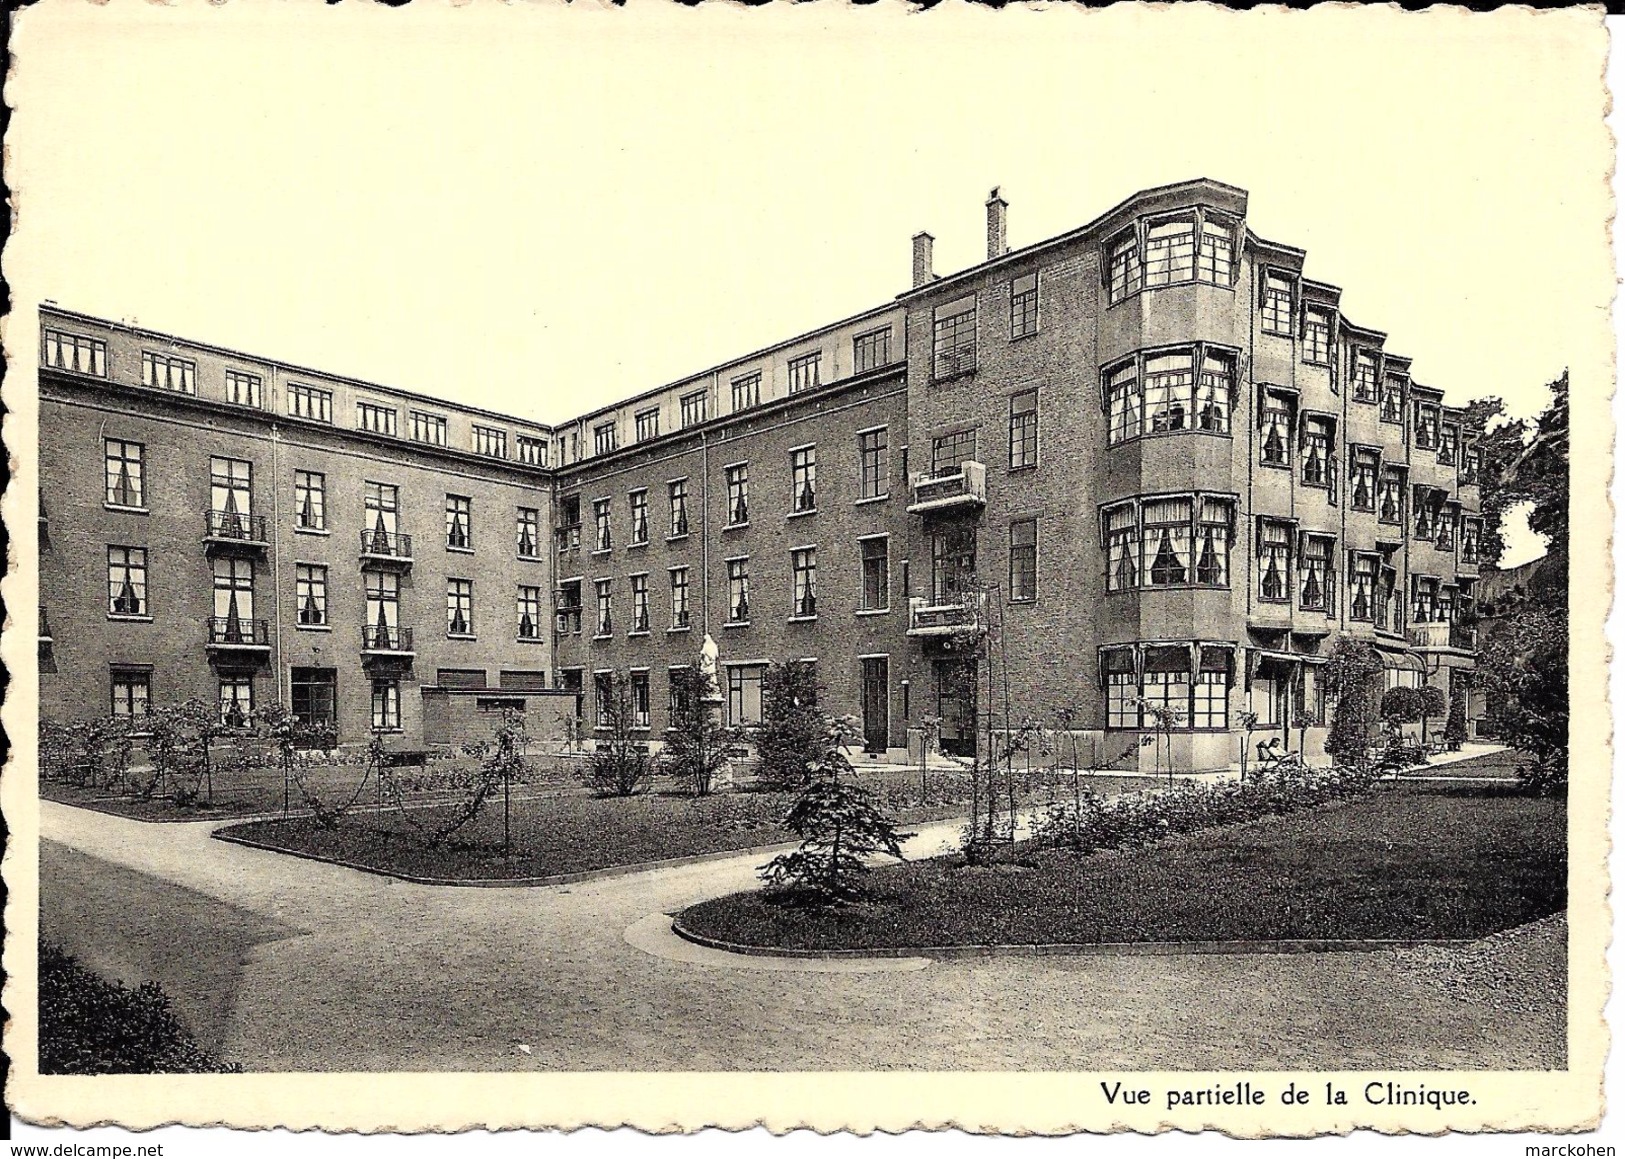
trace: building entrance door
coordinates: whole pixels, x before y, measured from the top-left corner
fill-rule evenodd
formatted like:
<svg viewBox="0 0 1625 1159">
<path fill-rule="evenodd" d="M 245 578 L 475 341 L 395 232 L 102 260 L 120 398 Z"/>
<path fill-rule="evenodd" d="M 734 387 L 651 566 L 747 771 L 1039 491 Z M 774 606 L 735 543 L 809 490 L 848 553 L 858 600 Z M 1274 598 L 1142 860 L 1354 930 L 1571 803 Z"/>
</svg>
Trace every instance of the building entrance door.
<svg viewBox="0 0 1625 1159">
<path fill-rule="evenodd" d="M 872 657 L 862 659 L 862 704 L 864 741 L 865 751 L 882 753 L 889 745 L 889 665 L 887 657 Z"/>
<path fill-rule="evenodd" d="M 970 658 L 939 659 L 936 663 L 937 683 L 937 714 L 940 719 L 940 742 L 943 752 L 956 756 L 974 757 L 976 744 L 976 661 Z"/>
</svg>

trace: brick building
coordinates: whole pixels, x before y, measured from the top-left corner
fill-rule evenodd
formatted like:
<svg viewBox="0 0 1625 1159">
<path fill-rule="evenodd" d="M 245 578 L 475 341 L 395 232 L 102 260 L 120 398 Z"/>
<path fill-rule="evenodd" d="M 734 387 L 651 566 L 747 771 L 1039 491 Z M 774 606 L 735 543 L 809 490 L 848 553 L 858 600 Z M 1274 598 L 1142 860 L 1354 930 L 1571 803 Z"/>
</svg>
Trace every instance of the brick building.
<svg viewBox="0 0 1625 1159">
<path fill-rule="evenodd" d="M 1149 703 L 1176 709 L 1175 761 L 1184 768 L 1219 767 L 1235 759 L 1238 714 L 1257 712 L 1262 734 L 1307 720 L 1313 757 L 1326 712 L 1319 671 L 1338 636 L 1372 639 L 1390 666 L 1389 681 L 1458 686 L 1474 662 L 1471 617 L 1480 533 L 1472 430 L 1373 332 L 1342 316 L 1337 288 L 1302 276 L 1304 252 L 1253 235 L 1242 190 L 1205 180 L 1141 192 L 1079 230 L 1012 251 L 997 190 L 987 204 L 988 260 L 966 271 L 935 275 L 929 234 L 914 238 L 913 285 L 890 303 L 552 428 L 45 307 L 41 307 L 41 712 L 71 717 L 203 694 L 231 709 L 276 698 L 355 741 L 377 726 L 434 744 L 461 733 L 447 705 L 491 708 L 540 688 L 581 690 L 590 728 L 603 682 L 628 673 L 638 720 L 656 744 L 668 720 L 670 674 L 715 639 L 727 719 L 748 724 L 759 714 L 761 671 L 773 659 L 815 659 L 831 710 L 860 717 L 868 746 L 898 754 L 925 720 L 939 721 L 944 748 L 969 752 L 978 719 L 1055 721 L 1069 707 L 1103 759 L 1132 751 Z"/>
</svg>

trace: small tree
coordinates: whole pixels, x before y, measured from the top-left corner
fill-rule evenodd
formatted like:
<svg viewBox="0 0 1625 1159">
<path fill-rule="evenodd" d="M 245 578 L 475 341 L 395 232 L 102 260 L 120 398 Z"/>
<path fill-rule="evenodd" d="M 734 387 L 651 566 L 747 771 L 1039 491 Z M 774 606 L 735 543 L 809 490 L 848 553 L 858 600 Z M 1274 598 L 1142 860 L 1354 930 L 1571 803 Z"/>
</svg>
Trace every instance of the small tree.
<svg viewBox="0 0 1625 1159">
<path fill-rule="evenodd" d="M 1344 637 L 1332 648 L 1323 676 L 1327 693 L 1336 699 L 1326 747 L 1336 763 L 1363 767 L 1367 763 L 1372 729 L 1378 719 L 1379 681 L 1384 669 L 1380 656 L 1370 642 Z"/>
<path fill-rule="evenodd" d="M 738 731 L 723 725 L 704 698 L 707 688 L 704 679 L 691 668 L 672 671 L 673 694 L 672 719 L 660 757 L 660 768 L 696 797 L 710 794 L 714 776 L 728 765 L 730 747 L 738 742 Z"/>
<path fill-rule="evenodd" d="M 1237 722 L 1242 732 L 1242 742 L 1240 756 L 1241 778 L 1245 783 L 1248 776 L 1248 760 L 1251 747 L 1250 739 L 1252 732 L 1256 730 L 1259 719 L 1258 714 L 1253 711 L 1243 711 L 1237 715 Z"/>
<path fill-rule="evenodd" d="M 1419 689 L 1421 706 L 1420 712 L 1421 720 L 1422 742 L 1425 746 L 1429 744 L 1428 722 L 1430 718 L 1438 718 L 1444 716 L 1448 710 L 1446 698 L 1442 690 L 1433 685 L 1424 685 Z"/>
<path fill-rule="evenodd" d="M 1459 750 L 1466 739 L 1467 731 L 1466 723 L 1467 695 L 1466 689 L 1458 682 L 1452 689 L 1444 739 L 1447 747 L 1453 751 Z"/>
<path fill-rule="evenodd" d="M 769 664 L 762 678 L 762 723 L 756 738 L 759 778 L 768 785 L 783 788 L 797 788 L 809 782 L 809 764 L 820 755 L 823 742 L 824 718 L 818 708 L 820 690 L 814 665 L 804 661 Z"/>
<path fill-rule="evenodd" d="M 854 778 L 842 779 L 841 774 L 853 772 L 844 750 L 853 733 L 850 722 L 826 717 L 823 741 L 810 767 L 813 780 L 798 796 L 786 817 L 786 826 L 803 839 L 798 850 L 775 857 L 758 872 L 764 883 L 798 902 L 824 908 L 860 897 L 860 877 L 868 871 L 865 859 L 882 853 L 902 861 L 901 843 L 913 835 L 897 833 L 894 822 Z"/>
<path fill-rule="evenodd" d="M 634 795 L 644 786 L 650 774 L 650 762 L 641 737 L 634 729 L 634 709 L 630 684 L 625 674 L 617 672 L 610 677 L 609 695 L 600 706 L 607 732 L 599 737 L 590 758 L 586 779 L 599 795 L 623 797 Z"/>
<path fill-rule="evenodd" d="M 1384 692 L 1379 703 L 1379 712 L 1382 720 L 1397 733 L 1404 724 L 1417 722 L 1422 716 L 1422 698 L 1418 689 L 1407 686 L 1397 686 Z"/>
<path fill-rule="evenodd" d="M 503 849 L 505 854 L 511 853 L 511 786 L 515 780 L 524 780 L 528 771 L 526 752 L 528 739 L 525 728 L 525 715 L 516 709 L 504 708 L 494 731 L 491 752 L 482 764 L 482 770 L 490 780 L 500 783 L 503 795 Z"/>
</svg>

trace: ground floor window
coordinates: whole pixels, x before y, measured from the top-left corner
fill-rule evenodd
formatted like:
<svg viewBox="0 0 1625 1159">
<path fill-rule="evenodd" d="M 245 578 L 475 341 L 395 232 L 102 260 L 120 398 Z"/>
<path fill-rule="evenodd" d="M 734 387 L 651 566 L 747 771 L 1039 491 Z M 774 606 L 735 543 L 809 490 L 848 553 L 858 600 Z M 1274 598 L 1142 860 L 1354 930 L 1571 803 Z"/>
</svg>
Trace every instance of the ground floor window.
<svg viewBox="0 0 1625 1159">
<path fill-rule="evenodd" d="M 219 714 L 221 723 L 230 728 L 242 728 L 248 724 L 254 708 L 252 679 L 247 676 L 222 676 L 219 682 Z"/>
<path fill-rule="evenodd" d="M 1105 654 L 1102 663 L 1107 729 L 1148 729 L 1158 726 L 1156 709 L 1165 713 L 1162 724 L 1177 730 L 1226 730 L 1229 726 L 1229 692 L 1233 679 L 1231 648 L 1174 645 L 1142 648 L 1138 657 L 1132 648 L 1113 649 Z"/>
<path fill-rule="evenodd" d="M 147 715 L 151 697 L 151 675 L 149 671 L 123 670 L 114 669 L 110 675 L 110 688 L 111 714 L 116 717 L 143 717 Z"/>
<path fill-rule="evenodd" d="M 371 682 L 371 726 L 374 730 L 394 731 L 401 729 L 400 704 L 400 683 L 397 679 L 377 678 Z"/>
<path fill-rule="evenodd" d="M 336 729 L 336 670 L 329 668 L 293 667 L 291 684 L 292 712 L 297 722 L 309 728 L 326 731 Z"/>
<path fill-rule="evenodd" d="M 735 726 L 761 723 L 761 692 L 763 665 L 735 665 L 728 668 L 728 695 L 729 723 Z"/>
<path fill-rule="evenodd" d="M 613 702 L 614 694 L 613 675 L 609 672 L 599 672 L 594 674 L 595 712 L 595 725 L 599 728 L 610 728 L 613 720 Z"/>
<path fill-rule="evenodd" d="M 632 728 L 645 729 L 650 728 L 650 679 L 648 671 L 635 671 L 630 674 L 629 688 L 632 712 Z"/>
</svg>

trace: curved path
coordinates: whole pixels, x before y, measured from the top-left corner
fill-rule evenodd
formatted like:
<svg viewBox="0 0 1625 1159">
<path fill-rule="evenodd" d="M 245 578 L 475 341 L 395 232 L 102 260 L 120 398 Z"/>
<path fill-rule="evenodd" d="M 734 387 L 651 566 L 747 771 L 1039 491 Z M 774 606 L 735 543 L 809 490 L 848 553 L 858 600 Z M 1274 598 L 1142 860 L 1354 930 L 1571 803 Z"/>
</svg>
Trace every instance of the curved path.
<svg viewBox="0 0 1625 1159">
<path fill-rule="evenodd" d="M 659 936 L 659 918 L 700 900 L 753 886 L 760 853 L 552 888 L 480 889 L 422 886 L 210 839 L 213 822 L 153 825 L 42 801 L 43 839 L 130 870 L 47 882 L 91 938 L 94 918 L 149 905 L 159 923 L 166 893 L 181 885 L 276 926 L 279 936 L 232 949 L 241 973 L 209 1039 L 248 1070 L 664 1070 L 974 1069 L 981 1070 L 1512 1068 L 1554 1066 L 1548 1012 L 1501 1011 L 1492 1001 L 1454 998 L 1436 979 L 1392 953 L 1159 957 L 1060 957 L 822 964 L 842 968 L 788 969 L 759 960 L 748 967 L 696 947 L 677 950 Z M 953 841 L 956 825 L 923 826 L 911 853 Z"/>
</svg>

